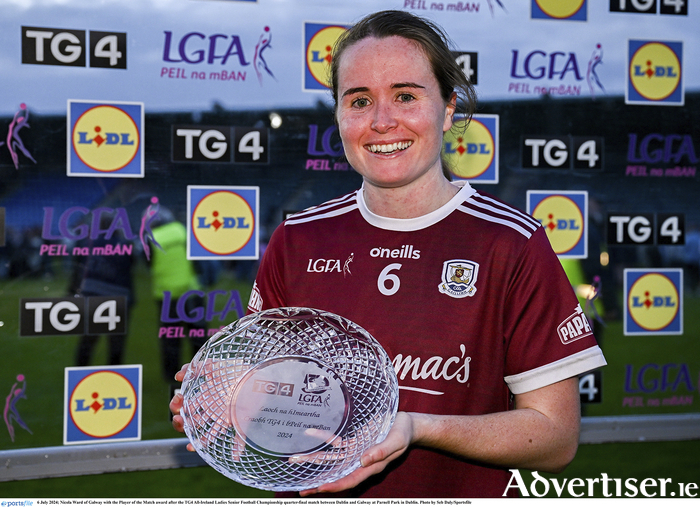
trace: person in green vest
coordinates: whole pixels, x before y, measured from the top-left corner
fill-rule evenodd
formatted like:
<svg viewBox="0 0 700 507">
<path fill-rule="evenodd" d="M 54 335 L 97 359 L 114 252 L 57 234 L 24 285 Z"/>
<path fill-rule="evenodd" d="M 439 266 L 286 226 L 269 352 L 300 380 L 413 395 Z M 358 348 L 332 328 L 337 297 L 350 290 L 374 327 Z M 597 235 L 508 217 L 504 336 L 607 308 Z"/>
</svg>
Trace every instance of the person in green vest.
<svg viewBox="0 0 700 507">
<path fill-rule="evenodd" d="M 203 315 L 197 316 L 196 309 L 204 306 L 203 295 L 194 262 L 188 259 L 186 254 L 187 240 L 187 232 L 185 226 L 175 219 L 171 211 L 161 206 L 156 217 L 151 223 L 152 239 L 154 246 L 151 250 L 150 262 L 152 294 L 156 303 L 161 328 L 159 332 L 164 377 L 168 383 L 175 384 L 174 377 L 183 361 L 189 361 L 207 340 L 206 321 Z M 191 348 L 191 356 L 184 358 L 180 358 L 183 340 L 189 341 Z"/>
</svg>

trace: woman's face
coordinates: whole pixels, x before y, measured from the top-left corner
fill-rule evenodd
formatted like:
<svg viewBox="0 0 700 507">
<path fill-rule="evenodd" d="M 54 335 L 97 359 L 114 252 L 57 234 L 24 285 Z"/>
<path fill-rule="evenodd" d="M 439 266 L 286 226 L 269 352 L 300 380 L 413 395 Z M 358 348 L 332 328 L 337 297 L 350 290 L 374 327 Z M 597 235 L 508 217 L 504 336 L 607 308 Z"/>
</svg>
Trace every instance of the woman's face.
<svg viewBox="0 0 700 507">
<path fill-rule="evenodd" d="M 338 70 L 338 96 L 337 119 L 346 156 L 354 169 L 363 176 L 365 183 L 384 188 L 396 188 L 411 184 L 432 171 L 442 172 L 440 160 L 443 133 L 451 127 L 454 105 L 445 103 L 440 94 L 440 88 L 425 54 L 417 44 L 405 38 L 395 36 L 381 39 L 366 38 L 347 48 L 340 58 Z"/>
</svg>

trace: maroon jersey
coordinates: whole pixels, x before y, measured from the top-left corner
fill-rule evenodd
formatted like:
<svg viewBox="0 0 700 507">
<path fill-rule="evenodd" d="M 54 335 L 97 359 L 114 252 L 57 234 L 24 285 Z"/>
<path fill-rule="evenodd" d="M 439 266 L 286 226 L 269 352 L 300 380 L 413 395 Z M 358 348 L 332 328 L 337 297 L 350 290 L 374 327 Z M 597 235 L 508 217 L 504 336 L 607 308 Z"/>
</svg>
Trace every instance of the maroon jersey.
<svg viewBox="0 0 700 507">
<path fill-rule="evenodd" d="M 276 229 L 263 257 L 249 305 L 249 312 L 284 306 L 310 307 L 333 312 L 354 321 L 373 335 L 392 358 L 400 386 L 399 410 L 448 415 L 476 415 L 510 410 L 512 394 L 528 392 L 606 364 L 569 282 L 539 222 L 508 205 L 473 189 L 467 182 L 450 202 L 432 213 L 415 219 L 391 219 L 374 215 L 364 204 L 362 189 L 292 216 Z M 511 472 L 425 449 L 411 449 L 385 471 L 346 495 L 376 497 L 468 497 L 503 496 Z"/>
</svg>

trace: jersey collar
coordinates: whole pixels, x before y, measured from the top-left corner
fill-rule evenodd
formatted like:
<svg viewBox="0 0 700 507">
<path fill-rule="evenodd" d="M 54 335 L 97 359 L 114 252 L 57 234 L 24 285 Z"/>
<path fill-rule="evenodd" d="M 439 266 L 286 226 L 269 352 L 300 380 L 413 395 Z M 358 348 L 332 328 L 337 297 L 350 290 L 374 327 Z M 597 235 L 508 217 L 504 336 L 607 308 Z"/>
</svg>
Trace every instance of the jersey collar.
<svg viewBox="0 0 700 507">
<path fill-rule="evenodd" d="M 357 193 L 357 202 L 359 210 L 364 219 L 371 225 L 386 230 L 410 232 L 426 228 L 440 221 L 449 215 L 457 206 L 476 193 L 467 180 L 452 181 L 455 186 L 461 187 L 458 193 L 449 201 L 441 207 L 425 215 L 419 217 L 407 219 L 399 219 L 380 216 L 369 210 L 364 199 L 364 183 Z"/>
</svg>

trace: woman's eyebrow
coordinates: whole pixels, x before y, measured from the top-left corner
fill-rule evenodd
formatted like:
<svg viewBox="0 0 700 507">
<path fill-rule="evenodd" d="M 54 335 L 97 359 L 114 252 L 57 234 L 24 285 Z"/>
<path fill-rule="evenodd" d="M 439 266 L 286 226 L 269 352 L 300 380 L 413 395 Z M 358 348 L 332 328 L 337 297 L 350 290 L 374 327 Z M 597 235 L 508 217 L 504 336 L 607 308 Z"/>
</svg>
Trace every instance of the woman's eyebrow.
<svg viewBox="0 0 700 507">
<path fill-rule="evenodd" d="M 391 86 L 392 89 L 415 88 L 424 89 L 425 87 L 416 83 L 410 82 L 399 82 L 401 83 L 396 83 Z M 369 91 L 369 87 L 356 87 L 346 90 L 342 95 L 342 97 L 359 93 L 365 93 Z"/>
<path fill-rule="evenodd" d="M 392 89 L 409 88 L 417 88 L 424 89 L 425 87 L 416 83 L 410 82 L 406 82 L 402 83 L 396 83 L 392 85 Z"/>
<path fill-rule="evenodd" d="M 369 91 L 369 88 L 365 87 L 354 87 L 356 88 L 351 88 L 345 91 L 342 95 L 342 97 L 355 94 L 358 93 L 364 93 Z"/>
</svg>

